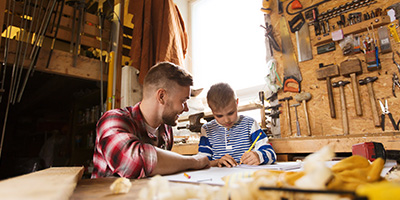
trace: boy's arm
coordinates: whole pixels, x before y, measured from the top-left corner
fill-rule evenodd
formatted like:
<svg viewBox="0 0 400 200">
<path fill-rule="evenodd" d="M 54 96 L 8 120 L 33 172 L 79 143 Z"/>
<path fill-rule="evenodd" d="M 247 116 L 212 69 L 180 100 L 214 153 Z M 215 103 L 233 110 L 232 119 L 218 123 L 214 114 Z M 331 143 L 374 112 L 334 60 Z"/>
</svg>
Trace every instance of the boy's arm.
<svg viewBox="0 0 400 200">
<path fill-rule="evenodd" d="M 260 160 L 260 164 L 273 164 L 276 160 L 276 154 L 274 150 L 270 144 L 268 143 L 268 139 L 267 135 L 263 132 L 261 128 L 257 123 L 258 122 L 254 121 L 251 132 L 251 140 L 253 143 L 261 131 L 262 133 L 260 137 L 256 143 L 253 151 L 255 151 L 258 155 Z"/>
<path fill-rule="evenodd" d="M 199 143 L 198 154 L 204 155 L 208 157 L 209 160 L 212 160 L 213 150 L 206 133 L 206 131 L 202 126 L 201 131 L 201 135 Z"/>
</svg>

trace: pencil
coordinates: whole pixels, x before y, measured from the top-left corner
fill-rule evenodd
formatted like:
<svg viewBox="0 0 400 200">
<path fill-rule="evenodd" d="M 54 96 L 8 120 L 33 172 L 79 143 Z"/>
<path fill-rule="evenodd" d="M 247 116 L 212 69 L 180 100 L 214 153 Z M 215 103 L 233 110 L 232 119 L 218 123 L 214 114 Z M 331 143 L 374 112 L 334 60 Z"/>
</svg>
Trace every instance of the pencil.
<svg viewBox="0 0 400 200">
<path fill-rule="evenodd" d="M 189 179 L 192 177 L 188 175 L 189 174 L 184 173 L 184 176 L 188 178 Z"/>
<path fill-rule="evenodd" d="M 253 143 L 250 147 L 246 152 L 247 153 L 251 151 L 251 150 L 254 146 L 258 140 L 262 133 L 261 131 Z M 240 161 L 240 164 L 242 164 L 242 161 Z"/>
</svg>

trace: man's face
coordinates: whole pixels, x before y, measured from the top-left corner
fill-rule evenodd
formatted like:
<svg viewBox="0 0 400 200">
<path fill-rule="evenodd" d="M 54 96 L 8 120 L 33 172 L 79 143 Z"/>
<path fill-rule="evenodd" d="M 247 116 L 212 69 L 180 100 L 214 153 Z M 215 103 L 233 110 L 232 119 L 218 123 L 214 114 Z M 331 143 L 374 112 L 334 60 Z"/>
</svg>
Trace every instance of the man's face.
<svg viewBox="0 0 400 200">
<path fill-rule="evenodd" d="M 167 91 L 167 96 L 164 110 L 162 114 L 162 118 L 164 123 L 171 126 L 176 126 L 178 122 L 176 122 L 180 114 L 188 111 L 187 100 L 189 99 L 190 93 L 190 87 L 188 86 L 181 86 L 177 85 L 174 89 L 169 89 L 171 90 Z"/>
<path fill-rule="evenodd" d="M 213 115 L 217 122 L 226 128 L 230 128 L 237 122 L 238 118 L 237 105 L 237 101 L 231 101 L 231 103 L 229 104 L 224 108 L 216 110 L 212 110 Z"/>
</svg>

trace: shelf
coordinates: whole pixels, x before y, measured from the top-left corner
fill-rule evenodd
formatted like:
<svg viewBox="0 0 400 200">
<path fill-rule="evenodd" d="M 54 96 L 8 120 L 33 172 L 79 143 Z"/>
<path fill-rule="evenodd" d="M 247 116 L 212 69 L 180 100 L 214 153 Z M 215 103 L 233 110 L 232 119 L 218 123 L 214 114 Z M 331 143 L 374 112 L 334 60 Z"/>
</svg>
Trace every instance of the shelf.
<svg viewBox="0 0 400 200">
<path fill-rule="evenodd" d="M 389 24 L 390 20 L 389 16 L 381 16 L 371 19 L 352 25 L 347 26 L 342 29 L 343 31 L 343 35 L 345 36 L 351 34 L 356 34 L 358 33 L 367 31 L 367 26 L 370 30 L 372 25 L 375 28 L 385 25 Z M 333 41 L 332 40 L 331 32 L 326 34 L 322 36 L 317 36 L 312 39 L 313 42 L 312 42 L 314 46 L 329 42 Z"/>
</svg>

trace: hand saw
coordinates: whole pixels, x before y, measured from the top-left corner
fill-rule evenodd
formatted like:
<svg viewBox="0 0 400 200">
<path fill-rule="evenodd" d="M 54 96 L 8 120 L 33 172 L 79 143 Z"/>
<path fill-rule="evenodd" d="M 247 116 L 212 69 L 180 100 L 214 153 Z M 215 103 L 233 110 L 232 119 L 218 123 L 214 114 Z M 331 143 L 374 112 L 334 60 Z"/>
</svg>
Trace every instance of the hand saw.
<svg viewBox="0 0 400 200">
<path fill-rule="evenodd" d="M 283 89 L 284 87 L 284 92 L 300 92 L 301 90 L 301 86 L 300 84 L 302 80 L 302 77 L 296 59 L 297 61 L 294 51 L 290 34 L 285 17 L 282 15 L 280 18 L 280 31 L 281 39 L 282 55 L 284 71 L 284 84 Z M 297 84 L 297 88 L 289 86 L 288 85 L 290 82 L 292 86 L 293 84 Z"/>
</svg>

